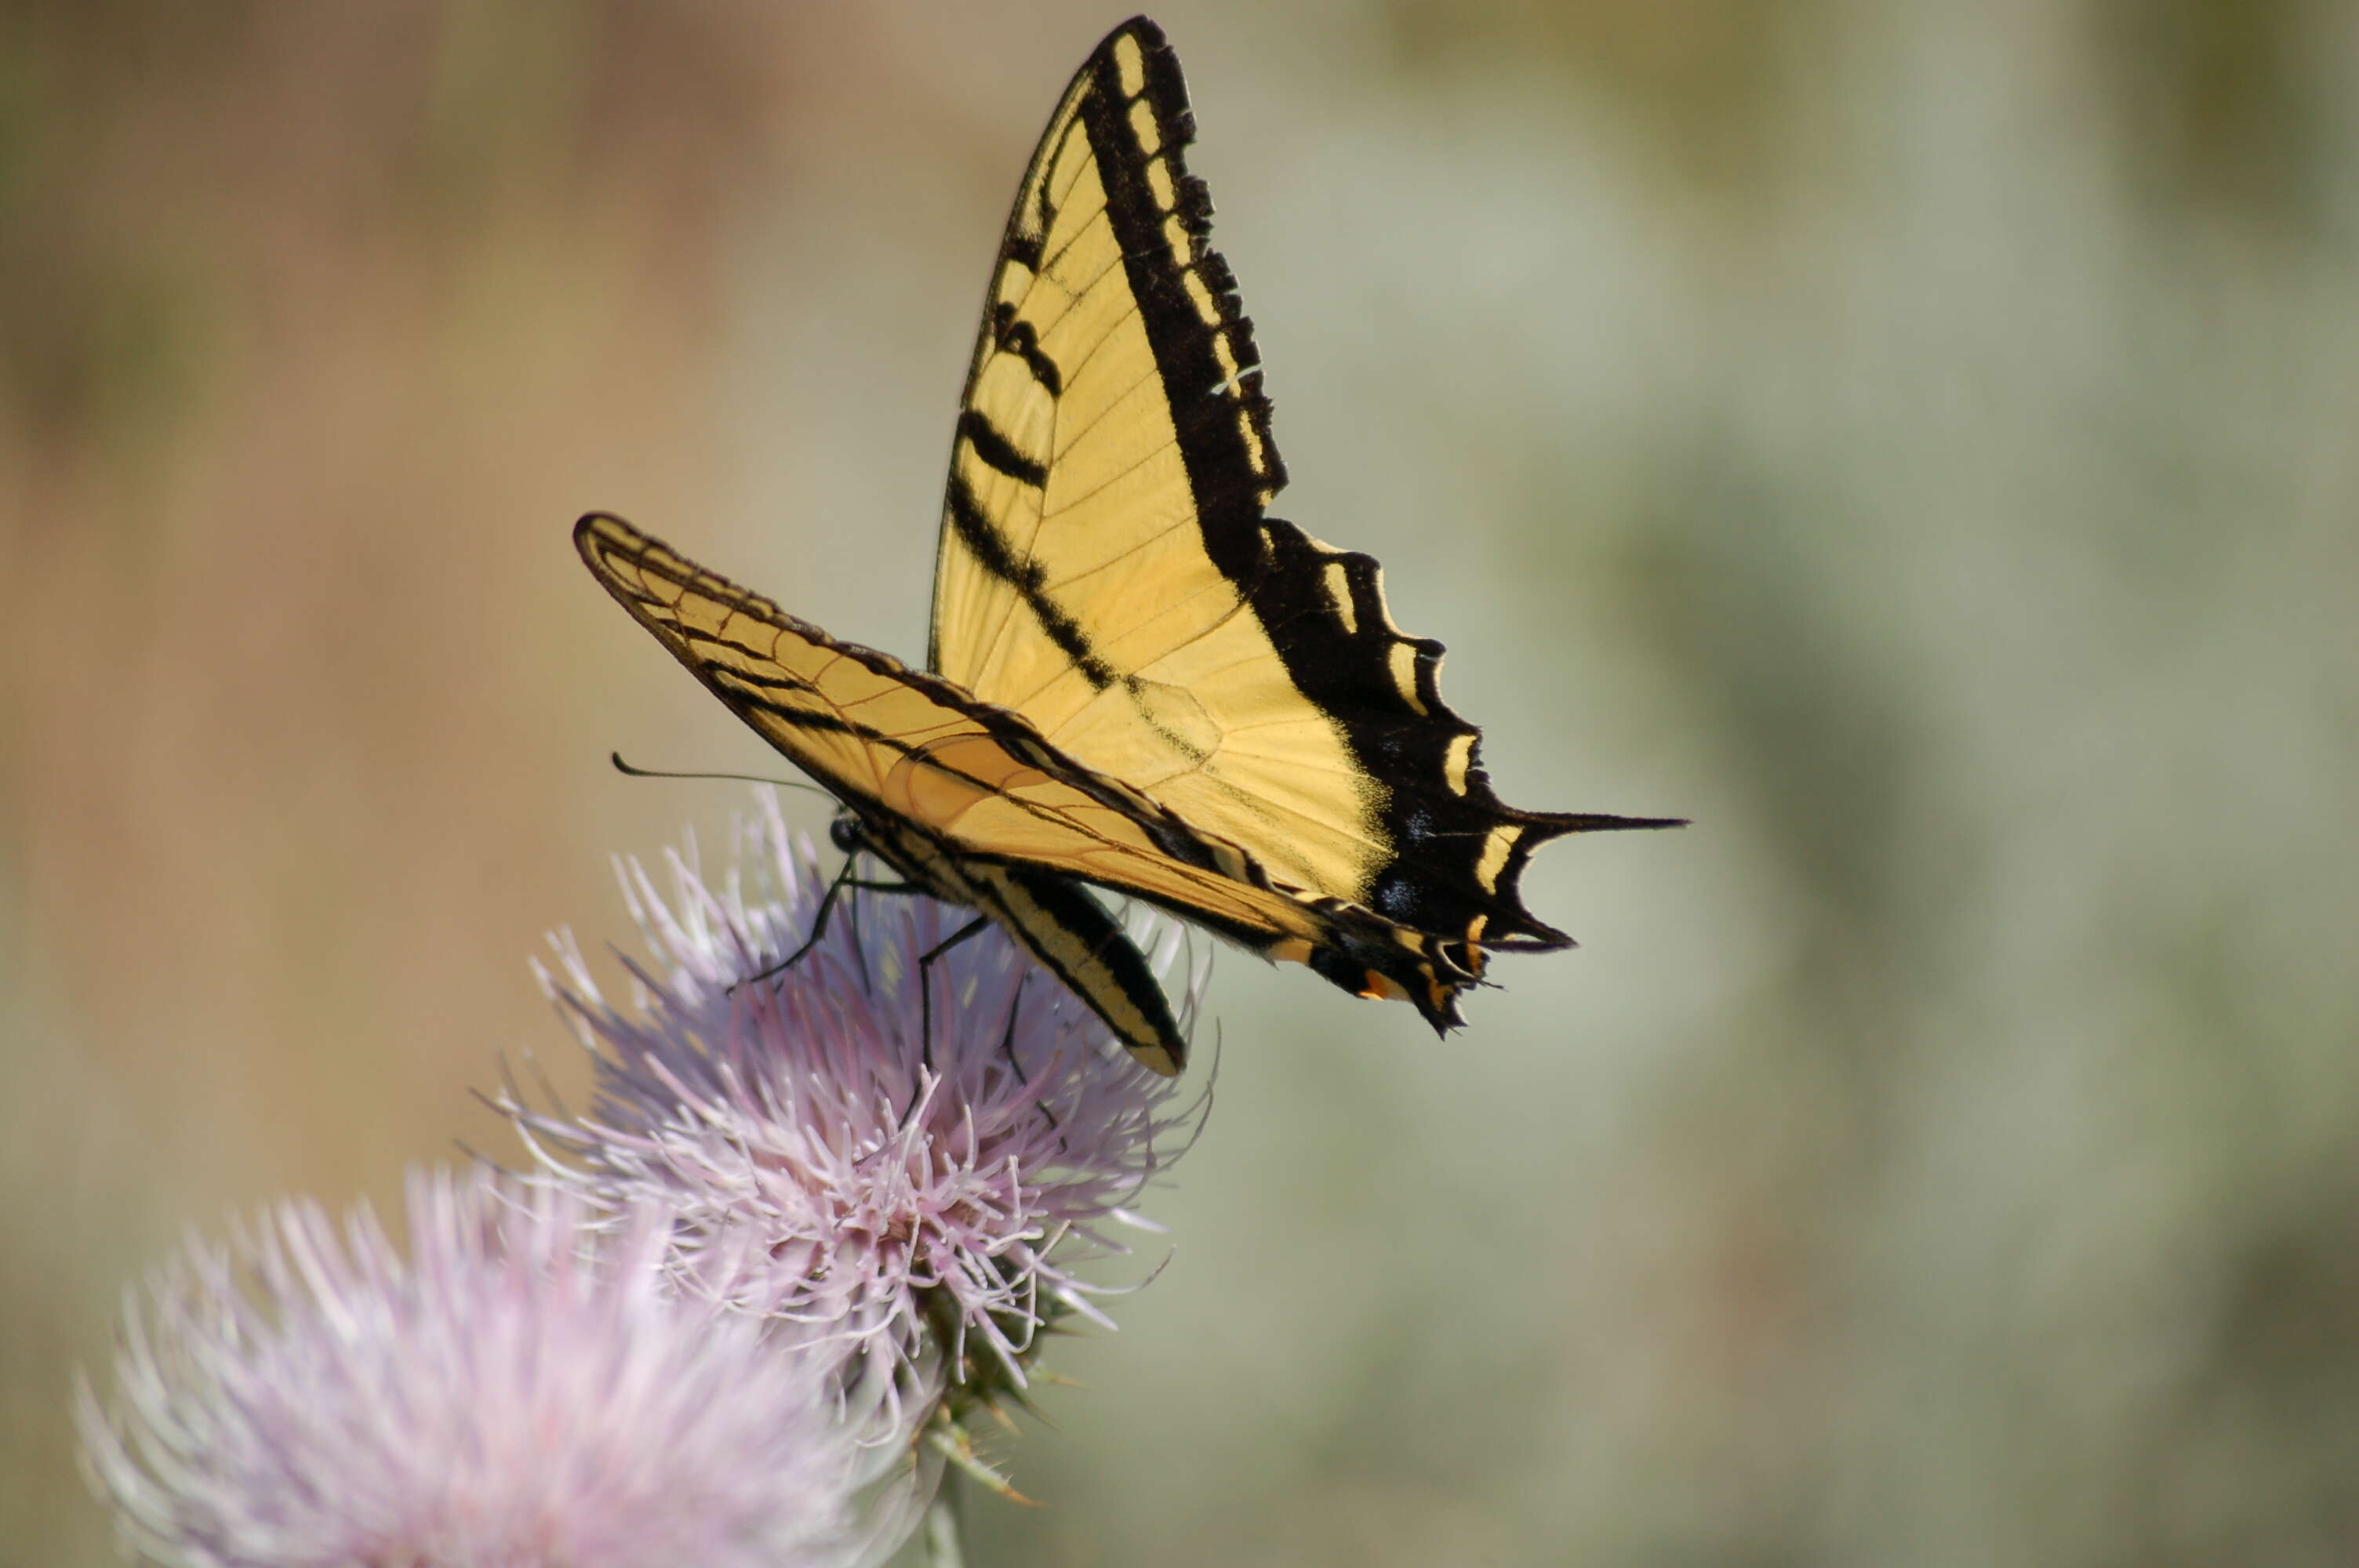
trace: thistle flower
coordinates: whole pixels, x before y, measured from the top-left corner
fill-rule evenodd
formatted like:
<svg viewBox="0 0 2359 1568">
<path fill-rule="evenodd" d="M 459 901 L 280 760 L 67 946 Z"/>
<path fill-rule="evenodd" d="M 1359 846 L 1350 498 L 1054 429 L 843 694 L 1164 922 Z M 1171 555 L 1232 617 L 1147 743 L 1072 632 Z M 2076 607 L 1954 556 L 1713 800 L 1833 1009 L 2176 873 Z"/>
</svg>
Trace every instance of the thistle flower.
<svg viewBox="0 0 2359 1568">
<path fill-rule="evenodd" d="M 125 1541 L 161 1562 L 213 1568 L 289 1568 L 362 1563 L 423 1568 L 637 1568 L 662 1562 L 761 1568 L 851 1561 L 869 1543 L 853 1539 L 851 1498 L 871 1456 L 837 1424 L 824 1363 L 766 1345 L 759 1325 L 676 1296 L 663 1264 L 669 1221 L 650 1212 L 599 1234 L 582 1228 L 578 1197 L 479 1174 L 414 1176 L 408 1184 L 408 1260 L 364 1207 L 341 1228 L 311 1202 L 282 1204 L 226 1249 L 195 1241 L 151 1282 L 152 1310 L 131 1303 L 117 1367 L 122 1393 L 111 1416 L 83 1382 L 76 1410 L 94 1485 L 114 1502 Z"/>
<path fill-rule="evenodd" d="M 1114 1226 L 1149 1227 L 1125 1206 L 1185 1147 L 1205 1103 L 1131 1063 L 1098 1019 L 994 925 L 949 949 L 929 966 L 930 1011 L 921 1000 L 918 960 L 973 915 L 916 894 L 843 894 L 822 937 L 789 967 L 776 968 L 809 936 L 824 885 L 807 846 L 796 849 L 768 795 L 718 890 L 703 881 L 690 854 L 669 856 L 670 898 L 634 862 L 619 870 L 658 972 L 634 966 L 637 1005 L 628 1014 L 605 1002 L 570 941 L 559 941 L 563 981 L 546 979 L 596 1060 L 596 1098 L 589 1115 L 573 1120 L 526 1111 L 513 1094 L 501 1102 L 554 1169 L 613 1208 L 657 1200 L 682 1216 L 675 1250 L 684 1276 L 734 1308 L 832 1341 L 924 1403 L 950 1381 L 1020 1386 L 1039 1329 L 1069 1313 L 1111 1326 L 1075 1265 L 1125 1251 Z M 1169 968 L 1177 934 L 1167 934 L 1157 957 Z M 970 1336 L 991 1354 L 970 1357 Z M 1180 1010 L 1193 1018 L 1195 986 Z"/>
</svg>

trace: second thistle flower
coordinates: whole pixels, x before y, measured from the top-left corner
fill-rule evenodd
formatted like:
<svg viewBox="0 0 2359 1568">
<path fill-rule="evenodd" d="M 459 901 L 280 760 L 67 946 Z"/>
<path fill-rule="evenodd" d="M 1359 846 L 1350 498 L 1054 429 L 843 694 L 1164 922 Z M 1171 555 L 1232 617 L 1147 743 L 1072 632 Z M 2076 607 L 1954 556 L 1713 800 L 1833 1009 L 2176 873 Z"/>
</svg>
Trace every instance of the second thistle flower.
<svg viewBox="0 0 2359 1568">
<path fill-rule="evenodd" d="M 596 1060 L 596 1098 L 587 1116 L 568 1119 L 506 1107 L 564 1178 L 617 1211 L 651 1199 L 680 1215 L 677 1256 L 686 1281 L 739 1308 L 825 1342 L 923 1402 L 958 1382 L 1020 1386 L 1038 1332 L 1067 1314 L 1107 1322 L 1076 1265 L 1127 1250 L 1115 1227 L 1151 1227 L 1127 1207 L 1191 1139 L 1205 1102 L 1128 1062 L 1097 1018 L 994 926 L 942 954 L 925 972 L 931 1006 L 921 1003 L 919 959 L 973 915 L 919 895 L 845 895 L 822 938 L 790 967 L 773 968 L 807 937 L 826 882 L 766 800 L 726 874 L 710 882 L 689 854 L 669 856 L 669 894 L 636 863 L 624 868 L 625 886 L 655 961 L 633 969 L 637 995 L 629 1011 L 609 1003 L 570 944 L 552 988 Z M 1176 936 L 1158 954 L 1168 969 Z"/>
</svg>

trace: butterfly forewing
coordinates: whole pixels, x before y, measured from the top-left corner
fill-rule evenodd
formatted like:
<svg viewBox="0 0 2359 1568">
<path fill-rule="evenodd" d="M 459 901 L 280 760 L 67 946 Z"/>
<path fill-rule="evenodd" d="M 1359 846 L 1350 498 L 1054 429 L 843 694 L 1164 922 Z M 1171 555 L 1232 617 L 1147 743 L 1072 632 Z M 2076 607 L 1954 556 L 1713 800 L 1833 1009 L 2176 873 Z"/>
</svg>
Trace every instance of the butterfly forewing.
<svg viewBox="0 0 2359 1568">
<path fill-rule="evenodd" d="M 975 695 L 1021 710 L 1068 755 L 1141 788 L 1193 826 L 1248 847 L 1279 884 L 1360 904 L 1416 931 L 1496 945 L 1560 945 L 1565 939 L 1523 909 L 1515 883 L 1529 850 L 1555 833 L 1612 821 L 1517 812 L 1496 800 L 1477 761 L 1477 730 L 1440 701 L 1439 644 L 1405 635 L 1391 622 L 1374 560 L 1323 546 L 1265 510 L 1284 481 L 1253 336 L 1226 262 L 1207 243 L 1211 201 L 1182 159 L 1194 128 L 1176 57 L 1151 24 L 1134 21 L 1103 42 L 1064 94 L 1019 189 L 992 279 L 957 429 L 937 570 L 932 664 Z"/>
</svg>

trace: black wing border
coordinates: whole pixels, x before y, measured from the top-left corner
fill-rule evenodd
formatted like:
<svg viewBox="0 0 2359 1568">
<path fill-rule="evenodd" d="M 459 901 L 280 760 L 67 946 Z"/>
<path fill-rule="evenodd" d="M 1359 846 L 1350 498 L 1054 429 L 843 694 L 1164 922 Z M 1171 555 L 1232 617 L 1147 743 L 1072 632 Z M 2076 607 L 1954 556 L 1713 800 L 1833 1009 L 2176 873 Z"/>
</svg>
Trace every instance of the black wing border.
<svg viewBox="0 0 2359 1568">
<path fill-rule="evenodd" d="M 1082 70 L 1092 85 L 1078 104 L 1108 198 L 1108 213 L 1169 402 L 1207 554 L 1259 619 L 1295 687 L 1339 725 L 1362 769 L 1382 792 L 1372 807 L 1392 847 L 1392 859 L 1374 871 L 1363 902 L 1387 920 L 1418 931 L 1499 949 L 1569 947 L 1571 938 L 1535 917 L 1520 900 L 1519 875 L 1539 844 L 1572 831 L 1677 826 L 1675 819 L 1529 812 L 1509 806 L 1494 793 L 1480 760 L 1480 730 L 1444 703 L 1438 686 L 1444 645 L 1404 633 L 1391 619 L 1374 557 L 1329 546 L 1265 509 L 1285 481 L 1252 322 L 1244 313 L 1233 267 L 1208 242 L 1213 208 L 1207 186 L 1181 162 L 1195 124 L 1178 57 L 1154 23 L 1136 17 L 1109 35 Z M 1175 189 L 1169 212 L 1157 200 L 1128 119 L 1140 102 L 1153 114 Z M 1136 38 L 1144 62 L 1138 92 L 1125 93 L 1116 45 Z M 1181 266 L 1163 226 L 1174 217 L 1187 232 L 1190 260 Z M 1190 273 L 1217 304 L 1218 321 L 1207 323 L 1188 282 Z"/>
</svg>

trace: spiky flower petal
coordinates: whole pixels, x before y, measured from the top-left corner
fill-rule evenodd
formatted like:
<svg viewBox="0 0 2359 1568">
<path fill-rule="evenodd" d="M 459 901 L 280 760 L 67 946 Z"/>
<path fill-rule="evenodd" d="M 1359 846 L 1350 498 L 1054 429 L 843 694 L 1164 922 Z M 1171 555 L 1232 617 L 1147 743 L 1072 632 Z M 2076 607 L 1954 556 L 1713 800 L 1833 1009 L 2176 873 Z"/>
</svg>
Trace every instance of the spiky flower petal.
<svg viewBox="0 0 2359 1568">
<path fill-rule="evenodd" d="M 129 1308 L 112 1413 L 85 1382 L 76 1411 L 94 1482 L 114 1505 L 126 1541 L 162 1562 L 200 1568 L 325 1568 L 331 1564 L 400 1564 L 408 1568 L 634 1568 L 669 1562 L 757 1568 L 852 1562 L 864 1548 L 853 1535 L 853 1494 L 875 1456 L 840 1425 L 826 1363 L 767 1344 L 760 1325 L 677 1295 L 664 1262 L 670 1220 L 654 1212 L 592 1232 L 576 1196 L 480 1174 L 415 1176 L 409 1184 L 408 1259 L 364 1207 L 341 1227 L 311 1202 L 282 1204 L 226 1248 L 194 1242 L 151 1282 L 151 1306 Z"/>
</svg>

